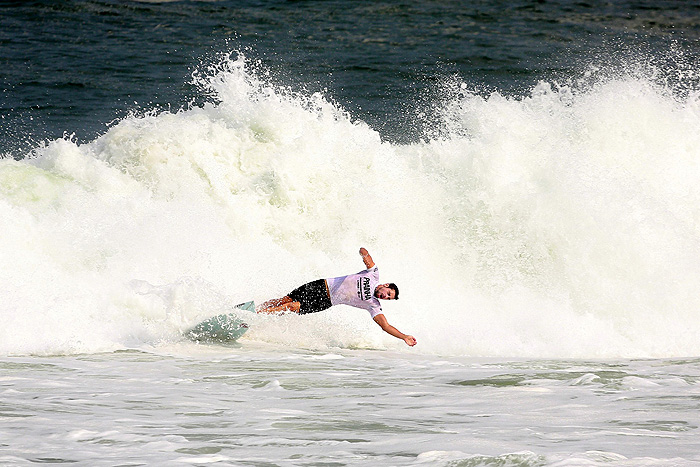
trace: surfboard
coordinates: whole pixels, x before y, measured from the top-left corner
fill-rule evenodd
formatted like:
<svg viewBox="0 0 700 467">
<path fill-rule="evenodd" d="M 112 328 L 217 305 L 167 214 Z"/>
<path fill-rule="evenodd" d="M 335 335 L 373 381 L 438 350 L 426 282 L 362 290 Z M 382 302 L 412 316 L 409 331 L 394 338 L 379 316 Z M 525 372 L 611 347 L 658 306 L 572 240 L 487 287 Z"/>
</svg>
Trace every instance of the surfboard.
<svg viewBox="0 0 700 467">
<path fill-rule="evenodd" d="M 248 330 L 249 326 L 239 317 L 234 313 L 228 313 L 219 315 L 206 319 L 187 331 L 185 334 L 188 338 L 197 342 L 226 344 L 235 342 L 238 339 Z M 248 311 L 255 312 L 255 306 L 253 301 L 248 301 L 235 306 L 235 308 Z"/>
</svg>

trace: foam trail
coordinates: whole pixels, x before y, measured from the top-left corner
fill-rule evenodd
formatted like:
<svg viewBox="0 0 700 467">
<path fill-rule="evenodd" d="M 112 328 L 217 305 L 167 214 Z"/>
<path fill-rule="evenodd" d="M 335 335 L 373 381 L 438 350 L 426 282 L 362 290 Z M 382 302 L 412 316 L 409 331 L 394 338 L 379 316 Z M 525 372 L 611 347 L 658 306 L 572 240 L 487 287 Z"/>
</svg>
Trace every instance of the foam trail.
<svg viewBox="0 0 700 467">
<path fill-rule="evenodd" d="M 194 77 L 200 87 L 214 102 L 201 107 L 126 118 L 90 144 L 78 145 L 69 139 L 50 142 L 23 161 L 0 160 L 0 221 L 3 227 L 0 249 L 3 328 L 0 332 L 0 354 L 93 352 L 178 342 L 185 327 L 243 300 L 279 297 L 306 280 L 345 274 L 362 269 L 357 247 L 367 246 L 380 267 L 382 278 L 399 283 L 402 300 L 384 305 L 389 321 L 420 339 L 414 351 L 453 355 L 560 357 L 671 356 L 698 355 L 700 247 L 698 174 L 700 115 L 697 93 L 680 100 L 641 76 L 606 80 L 581 90 L 541 83 L 527 96 L 518 99 L 461 92 L 448 98 L 441 117 L 444 137 L 403 146 L 382 141 L 379 135 L 318 95 L 303 96 L 266 83 L 239 54 Z M 312 316 L 252 317 L 253 326 L 243 339 L 297 347 L 393 348 L 409 351 L 402 343 L 382 333 L 363 311 L 340 309 Z"/>
</svg>

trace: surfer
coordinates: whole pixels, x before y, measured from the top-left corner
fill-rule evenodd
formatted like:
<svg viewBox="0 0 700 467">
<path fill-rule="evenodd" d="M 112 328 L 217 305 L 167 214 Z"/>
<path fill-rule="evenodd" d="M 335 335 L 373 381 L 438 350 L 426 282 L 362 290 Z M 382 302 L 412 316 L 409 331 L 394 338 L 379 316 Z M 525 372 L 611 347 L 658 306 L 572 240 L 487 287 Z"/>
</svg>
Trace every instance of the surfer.
<svg viewBox="0 0 700 467">
<path fill-rule="evenodd" d="M 362 257 L 367 270 L 351 275 L 312 281 L 297 288 L 284 297 L 267 301 L 262 304 L 255 310 L 259 313 L 276 313 L 290 311 L 302 314 L 314 313 L 325 310 L 335 305 L 343 304 L 367 310 L 378 325 L 387 333 L 405 341 L 407 345 L 414 346 L 417 341 L 413 336 L 404 334 L 388 323 L 383 313 L 379 299 L 386 300 L 397 300 L 400 292 L 394 283 L 379 284 L 379 276 L 378 269 L 368 252 L 365 248 L 360 248 L 359 253 Z"/>
</svg>

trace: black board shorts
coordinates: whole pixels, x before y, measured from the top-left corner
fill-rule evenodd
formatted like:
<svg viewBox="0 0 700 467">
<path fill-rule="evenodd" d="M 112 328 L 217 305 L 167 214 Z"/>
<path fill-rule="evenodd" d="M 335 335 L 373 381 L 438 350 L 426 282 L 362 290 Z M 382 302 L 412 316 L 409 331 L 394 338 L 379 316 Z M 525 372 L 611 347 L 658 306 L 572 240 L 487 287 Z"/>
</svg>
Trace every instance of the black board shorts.
<svg viewBox="0 0 700 467">
<path fill-rule="evenodd" d="M 325 279 L 320 279 L 305 284 L 295 289 L 287 295 L 301 304 L 299 314 L 305 314 L 317 312 L 325 310 L 331 307 L 332 305 Z"/>
</svg>

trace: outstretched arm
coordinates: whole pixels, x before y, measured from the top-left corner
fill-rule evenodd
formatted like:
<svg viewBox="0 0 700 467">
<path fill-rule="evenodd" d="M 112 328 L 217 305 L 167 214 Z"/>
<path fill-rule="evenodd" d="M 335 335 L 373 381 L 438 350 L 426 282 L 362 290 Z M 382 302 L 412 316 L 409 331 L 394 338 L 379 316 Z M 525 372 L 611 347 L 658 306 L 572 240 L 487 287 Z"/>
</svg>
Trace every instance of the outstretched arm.
<svg viewBox="0 0 700 467">
<path fill-rule="evenodd" d="M 360 248 L 359 253 L 362 257 L 365 265 L 367 269 L 372 269 L 375 265 L 375 264 L 372 258 L 364 247 Z"/>
<path fill-rule="evenodd" d="M 379 314 L 374 317 L 374 321 L 386 332 L 391 335 L 400 339 L 404 340 L 407 345 L 412 346 L 416 345 L 417 341 L 413 336 L 407 335 L 402 333 L 397 329 L 388 323 L 384 314 Z"/>
</svg>

